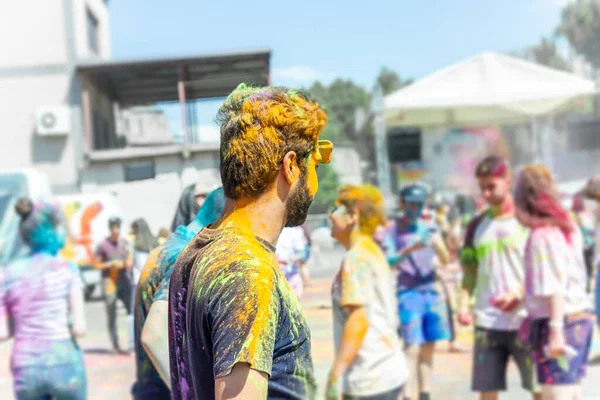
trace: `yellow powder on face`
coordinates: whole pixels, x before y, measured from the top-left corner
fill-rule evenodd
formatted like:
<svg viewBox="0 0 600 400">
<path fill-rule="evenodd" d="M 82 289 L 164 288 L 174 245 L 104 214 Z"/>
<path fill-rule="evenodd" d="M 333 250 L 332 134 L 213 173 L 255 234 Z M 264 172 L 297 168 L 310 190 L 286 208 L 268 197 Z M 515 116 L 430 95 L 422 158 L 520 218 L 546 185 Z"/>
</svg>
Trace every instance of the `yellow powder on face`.
<svg viewBox="0 0 600 400">
<path fill-rule="evenodd" d="M 371 185 L 347 185 L 341 189 L 336 203 L 345 205 L 350 210 L 356 210 L 359 214 L 359 228 L 362 233 L 370 236 L 374 235 L 377 229 L 385 221 L 385 206 L 383 196 L 377 188 Z"/>
</svg>

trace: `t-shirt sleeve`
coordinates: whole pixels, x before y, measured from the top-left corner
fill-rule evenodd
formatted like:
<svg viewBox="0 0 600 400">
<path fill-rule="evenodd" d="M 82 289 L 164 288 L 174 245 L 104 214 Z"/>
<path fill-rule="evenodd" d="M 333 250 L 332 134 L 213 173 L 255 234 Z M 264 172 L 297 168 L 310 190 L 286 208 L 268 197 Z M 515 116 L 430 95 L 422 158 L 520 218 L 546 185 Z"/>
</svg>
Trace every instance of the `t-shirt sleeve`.
<svg viewBox="0 0 600 400">
<path fill-rule="evenodd" d="M 569 251 L 567 242 L 563 237 L 551 236 L 539 233 L 533 235 L 531 239 L 530 248 L 531 254 L 529 275 L 532 282 L 529 282 L 530 294 L 534 296 L 549 296 L 559 294 L 564 294 L 565 289 L 564 278 L 565 280 L 564 265 L 565 261 L 564 252 Z"/>
<path fill-rule="evenodd" d="M 371 270 L 367 262 L 357 255 L 349 253 L 343 261 L 341 272 L 341 306 L 358 305 L 367 306 L 371 300 L 373 287 L 372 281 Z"/>
<path fill-rule="evenodd" d="M 280 295 L 277 286 L 278 276 L 271 265 L 260 265 L 260 261 L 253 260 L 230 268 L 226 277 L 222 276 L 215 279 L 213 300 L 209 305 L 210 326 L 213 351 L 214 379 L 226 376 L 237 363 L 248 363 L 252 369 L 271 375 L 273 354 L 280 315 L 282 311 Z"/>
<path fill-rule="evenodd" d="M 83 288 L 83 284 L 81 278 L 80 270 L 78 266 L 74 263 L 69 261 L 68 265 L 70 276 L 70 282 L 71 288 L 76 287 L 80 288 L 81 289 Z"/>
</svg>

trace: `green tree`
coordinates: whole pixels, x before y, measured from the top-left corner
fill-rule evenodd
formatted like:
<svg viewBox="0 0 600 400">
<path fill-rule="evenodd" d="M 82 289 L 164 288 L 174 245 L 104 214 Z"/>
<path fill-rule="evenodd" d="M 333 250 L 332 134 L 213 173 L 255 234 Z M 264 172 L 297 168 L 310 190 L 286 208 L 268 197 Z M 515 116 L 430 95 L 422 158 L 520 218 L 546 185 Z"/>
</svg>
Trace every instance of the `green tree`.
<svg viewBox="0 0 600 400">
<path fill-rule="evenodd" d="M 384 66 L 380 71 L 376 79 L 376 83 L 377 83 L 381 86 L 384 96 L 392 93 L 399 89 L 412 83 L 414 81 L 411 79 L 403 81 L 398 73 Z"/>
<path fill-rule="evenodd" d="M 590 63 L 597 68 L 600 67 L 600 0 L 578 0 L 569 4 L 562 10 L 561 23 L 557 30 L 557 34 L 565 37 L 574 49 L 579 53 L 585 56 Z"/>
<path fill-rule="evenodd" d="M 333 206 L 337 198 L 340 185 L 339 178 L 337 174 L 330 163 L 325 165 L 320 165 L 318 170 L 319 184 L 319 188 L 309 212 L 316 214 L 320 214 L 327 213 Z"/>
<path fill-rule="evenodd" d="M 539 44 L 535 46 L 528 47 L 512 54 L 514 55 L 527 60 L 552 68 L 566 71 L 570 70 L 569 64 L 558 51 L 556 44 L 554 41 L 548 38 L 542 38 Z"/>
<path fill-rule="evenodd" d="M 324 107 L 328 114 L 329 122 L 324 135 L 341 144 L 341 143 L 354 145 L 362 132 L 356 132 L 355 126 L 355 113 L 358 107 L 368 108 L 370 99 L 370 95 L 365 89 L 357 85 L 350 80 L 345 80 L 338 78 L 328 86 L 324 86 L 319 82 L 314 83 L 308 90 Z"/>
</svg>

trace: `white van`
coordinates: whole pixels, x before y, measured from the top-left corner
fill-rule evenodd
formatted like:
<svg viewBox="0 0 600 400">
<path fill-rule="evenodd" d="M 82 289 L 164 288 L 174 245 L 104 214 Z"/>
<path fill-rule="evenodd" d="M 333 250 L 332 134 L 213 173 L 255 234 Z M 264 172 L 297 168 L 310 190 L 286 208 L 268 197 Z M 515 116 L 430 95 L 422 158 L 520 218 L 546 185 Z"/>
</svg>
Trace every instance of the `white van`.
<svg viewBox="0 0 600 400">
<path fill-rule="evenodd" d="M 0 171 L 0 265 L 5 265 L 20 256 L 26 254 L 27 248 L 22 241 L 18 233 L 19 218 L 14 210 L 15 204 L 18 198 L 25 196 L 31 198 L 35 202 L 43 200 L 50 201 L 52 194 L 47 176 L 33 169 L 7 170 L 0 170 Z"/>
<path fill-rule="evenodd" d="M 17 258 L 27 254 L 28 248 L 22 241 L 18 233 L 19 219 L 14 208 L 17 199 L 23 196 L 31 198 L 34 202 L 47 201 L 57 204 L 62 208 L 69 225 L 70 231 L 77 240 L 75 244 L 68 238 L 65 247 L 61 252 L 61 256 L 76 263 L 80 267 L 82 280 L 85 288 L 86 299 L 90 298 L 93 293 L 101 293 L 101 285 L 102 281 L 101 272 L 92 268 L 95 249 L 100 242 L 109 235 L 108 219 L 113 216 L 121 216 L 121 211 L 115 195 L 102 193 L 94 194 L 81 194 L 58 196 L 53 196 L 47 176 L 41 172 L 30 169 L 19 170 L 0 170 L 0 266 L 8 264 Z"/>
<path fill-rule="evenodd" d="M 60 253 L 62 257 L 79 265 L 85 287 L 85 294 L 88 299 L 95 293 L 100 294 L 101 272 L 93 268 L 94 254 L 99 243 L 105 239 L 109 234 L 108 220 L 114 216 L 121 217 L 121 211 L 116 196 L 104 193 L 94 193 L 92 194 L 82 194 L 55 196 L 53 201 L 60 205 L 68 222 L 72 234 L 76 239 L 75 243 L 68 238 L 64 247 Z"/>
</svg>

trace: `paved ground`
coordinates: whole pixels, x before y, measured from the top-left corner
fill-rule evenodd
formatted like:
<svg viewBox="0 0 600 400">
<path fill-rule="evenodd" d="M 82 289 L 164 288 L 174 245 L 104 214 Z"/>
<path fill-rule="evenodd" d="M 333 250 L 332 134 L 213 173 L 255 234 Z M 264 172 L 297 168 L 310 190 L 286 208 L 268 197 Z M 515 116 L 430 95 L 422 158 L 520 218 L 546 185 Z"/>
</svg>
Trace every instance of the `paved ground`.
<svg viewBox="0 0 600 400">
<path fill-rule="evenodd" d="M 87 304 L 88 335 L 80 341 L 85 353 L 89 390 L 89 400 L 111 400 L 130 399 L 129 390 L 135 374 L 134 360 L 132 356 L 118 356 L 107 354 L 106 350 L 109 346 L 108 336 L 105 330 L 105 315 L 102 303 L 94 302 Z M 322 391 L 333 357 L 332 325 L 329 292 L 331 279 L 339 263 L 342 250 L 336 249 L 318 257 L 313 268 L 314 284 L 305 291 L 305 296 L 302 301 L 312 333 L 312 345 L 315 370 Z M 433 398 L 447 400 L 477 398 L 469 392 L 469 381 L 471 365 L 471 353 L 451 354 L 446 351 L 447 343 L 441 343 L 437 352 L 433 382 Z M 12 399 L 12 382 L 8 367 L 11 342 L 0 343 L 0 399 Z M 600 365 L 590 367 L 588 376 L 584 385 L 584 400 L 600 399 L 600 374 Z M 511 365 L 509 373 L 509 381 L 510 391 L 501 397 L 505 399 L 529 399 L 528 395 L 520 389 L 516 369 Z M 127 337 L 127 319 L 122 313 L 119 322 L 123 345 Z M 472 335 L 468 329 L 459 333 L 460 341 L 466 345 L 472 343 Z"/>
</svg>

